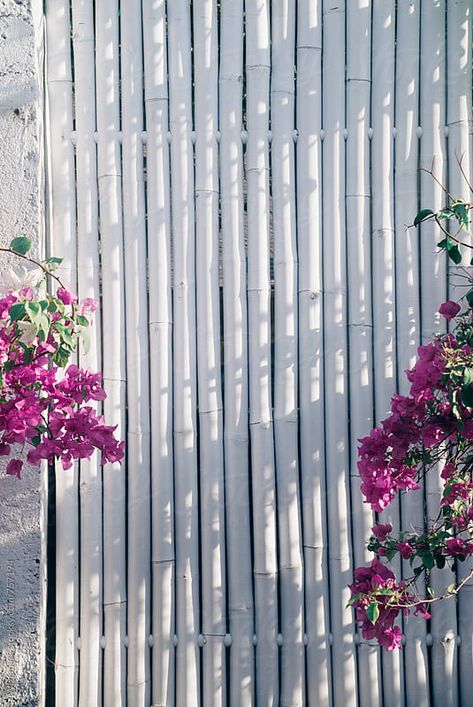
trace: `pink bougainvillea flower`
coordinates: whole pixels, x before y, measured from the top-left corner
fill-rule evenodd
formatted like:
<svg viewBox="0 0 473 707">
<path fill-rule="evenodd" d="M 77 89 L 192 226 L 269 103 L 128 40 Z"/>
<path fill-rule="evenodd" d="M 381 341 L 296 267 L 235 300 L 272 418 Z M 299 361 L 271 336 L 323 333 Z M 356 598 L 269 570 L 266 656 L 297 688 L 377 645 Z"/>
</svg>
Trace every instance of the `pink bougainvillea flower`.
<svg viewBox="0 0 473 707">
<path fill-rule="evenodd" d="M 415 549 L 407 542 L 398 542 L 397 545 L 397 549 L 400 553 L 404 559 L 409 559 L 414 553 L 415 555 Z"/>
<path fill-rule="evenodd" d="M 390 523 L 385 524 L 377 524 L 372 527 L 372 532 L 379 542 L 383 542 L 386 538 L 392 531 L 393 527 Z"/>
<path fill-rule="evenodd" d="M 366 640 L 376 639 L 380 645 L 389 651 L 401 648 L 402 633 L 400 628 L 394 624 L 401 610 L 408 611 L 403 609 L 403 604 L 408 604 L 413 598 L 406 593 L 404 582 L 396 582 L 395 576 L 392 571 L 377 559 L 374 559 L 369 567 L 356 567 L 354 574 L 354 582 L 348 586 L 351 591 L 352 603 L 356 613 L 356 617 L 361 629 L 362 637 Z M 379 613 L 375 623 L 368 617 L 367 608 L 374 603 L 376 603 Z M 394 603 L 390 600 L 394 597 L 396 598 Z"/>
<path fill-rule="evenodd" d="M 451 300 L 449 300 L 443 303 L 442 303 L 438 310 L 441 315 L 448 321 L 452 320 L 459 312 L 461 308 L 459 304 Z"/>
<path fill-rule="evenodd" d="M 98 304 L 94 299 L 90 298 L 85 298 L 81 303 L 81 314 L 83 315 L 87 312 L 93 312 L 98 308 Z"/>
<path fill-rule="evenodd" d="M 473 542 L 471 542 L 457 538 L 450 538 L 446 543 L 447 553 L 453 556 L 457 555 L 470 556 L 473 552 Z"/>
<path fill-rule="evenodd" d="M 62 304 L 68 305 L 72 304 L 77 301 L 77 296 L 72 293 L 68 290 L 62 287 L 59 287 L 56 293 L 57 297 L 64 303 Z"/>
<path fill-rule="evenodd" d="M 8 475 L 15 476 L 18 478 L 21 478 L 21 471 L 23 466 L 23 462 L 17 459 L 13 459 L 9 461 L 9 462 L 6 468 L 6 472 Z"/>
</svg>

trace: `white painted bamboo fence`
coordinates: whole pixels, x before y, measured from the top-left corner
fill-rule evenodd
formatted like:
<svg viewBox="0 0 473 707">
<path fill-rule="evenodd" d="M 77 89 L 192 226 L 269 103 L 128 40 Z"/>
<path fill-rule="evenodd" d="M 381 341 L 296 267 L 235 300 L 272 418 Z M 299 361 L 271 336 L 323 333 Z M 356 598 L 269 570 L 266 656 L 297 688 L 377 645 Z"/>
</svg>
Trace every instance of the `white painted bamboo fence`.
<svg viewBox="0 0 473 707">
<path fill-rule="evenodd" d="M 432 229 L 406 230 L 419 206 L 441 205 L 441 190 L 419 167 L 431 166 L 457 196 L 466 191 L 455 160 L 471 169 L 471 71 L 472 7 L 471 0 L 118 0 L 47 0 L 45 4 L 47 119 L 48 249 L 67 258 L 62 274 L 81 295 L 100 298 L 101 310 L 85 365 L 102 368 L 108 396 L 103 411 L 127 442 L 127 459 L 121 468 L 100 468 L 98 458 L 69 472 L 56 469 L 56 552 L 54 665 L 48 685 L 56 707 L 241 706 L 468 705 L 473 693 L 473 609 L 468 588 L 458 603 L 435 607 L 430 624 L 408 622 L 404 652 L 389 654 L 361 639 L 345 606 L 353 567 L 369 560 L 364 544 L 374 517 L 360 498 L 356 464 L 357 440 L 385 415 L 394 390 L 406 391 L 403 371 L 413 363 L 417 345 L 440 326 L 436 307 L 453 289 L 455 274 L 436 252 Z M 386 515 L 395 527 L 424 523 L 419 493 L 392 506 Z M 440 487 L 435 479 L 425 487 L 426 508 L 435 508 Z"/>
</svg>

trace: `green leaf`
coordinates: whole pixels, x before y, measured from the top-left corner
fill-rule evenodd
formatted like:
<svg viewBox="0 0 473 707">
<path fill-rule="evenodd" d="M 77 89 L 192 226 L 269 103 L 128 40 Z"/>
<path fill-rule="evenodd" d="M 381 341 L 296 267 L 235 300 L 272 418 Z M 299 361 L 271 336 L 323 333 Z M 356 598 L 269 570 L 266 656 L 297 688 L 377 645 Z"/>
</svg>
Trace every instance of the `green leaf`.
<svg viewBox="0 0 473 707">
<path fill-rule="evenodd" d="M 56 330 L 60 335 L 62 339 L 66 344 L 72 348 L 74 345 L 73 340 L 71 334 L 69 330 L 65 325 L 60 322 L 56 322 L 54 325 Z"/>
<path fill-rule="evenodd" d="M 77 323 L 82 326 L 87 327 L 89 326 L 89 321 L 85 316 L 81 315 L 77 315 Z"/>
<path fill-rule="evenodd" d="M 439 569 L 443 569 L 445 566 L 446 561 L 444 556 L 440 555 L 439 554 L 436 558 L 436 564 Z"/>
<path fill-rule="evenodd" d="M 423 564 L 425 568 L 429 570 L 433 568 L 435 563 L 433 555 L 430 553 L 426 553 L 422 558 Z"/>
<path fill-rule="evenodd" d="M 35 447 L 39 446 L 39 445 L 41 442 L 41 437 L 38 435 L 37 435 L 31 438 L 31 444 Z"/>
<path fill-rule="evenodd" d="M 17 253 L 21 255 L 26 255 L 31 247 L 31 241 L 29 238 L 21 236 L 23 237 L 17 237 L 13 239 L 10 243 L 10 249 Z"/>
<path fill-rule="evenodd" d="M 28 365 L 32 362 L 34 357 L 35 349 L 31 347 L 27 347 L 29 348 L 26 348 L 23 354 L 23 362 Z"/>
<path fill-rule="evenodd" d="M 71 353 L 69 349 L 64 345 L 60 345 L 56 351 L 53 356 L 53 362 L 60 367 L 65 367 L 69 359 Z"/>
<path fill-rule="evenodd" d="M 351 606 L 356 602 L 359 600 L 362 595 L 361 593 L 358 593 L 352 596 L 347 603 L 347 607 Z"/>
<path fill-rule="evenodd" d="M 451 209 L 460 225 L 464 227 L 468 227 L 469 223 L 468 212 L 468 208 L 467 204 L 462 201 L 458 201 L 451 205 Z"/>
<path fill-rule="evenodd" d="M 23 318 L 26 312 L 25 303 L 16 303 L 11 306 L 10 311 L 10 315 L 11 321 L 17 321 Z"/>
<path fill-rule="evenodd" d="M 54 271 L 55 270 L 62 264 L 64 258 L 50 257 L 42 261 L 42 263 L 46 269 L 50 272 Z"/>
<path fill-rule="evenodd" d="M 468 385 L 463 387 L 460 392 L 460 397 L 463 404 L 467 407 L 472 408 L 473 406 L 473 386 Z"/>
<path fill-rule="evenodd" d="M 430 597 L 434 598 L 435 597 L 435 593 L 431 586 L 427 587 L 427 591 Z"/>
<path fill-rule="evenodd" d="M 466 299 L 470 307 L 473 307 L 473 289 L 466 294 Z"/>
<path fill-rule="evenodd" d="M 42 315 L 41 308 L 39 303 L 35 301 L 26 302 L 25 307 L 26 307 L 26 311 L 29 317 L 32 322 L 36 322 Z"/>
<path fill-rule="evenodd" d="M 447 591 L 449 594 L 453 594 L 455 592 L 456 588 L 456 584 L 454 583 L 453 583 L 449 585 L 448 584 Z"/>
<path fill-rule="evenodd" d="M 379 608 L 377 602 L 373 602 L 368 605 L 366 612 L 367 617 L 372 624 L 376 624 L 376 622 L 379 617 Z"/>
<path fill-rule="evenodd" d="M 465 367 L 464 371 L 463 372 L 463 382 L 465 386 L 467 385 L 471 385 L 473 382 L 473 368 L 471 367 Z"/>
<path fill-rule="evenodd" d="M 439 210 L 436 215 L 438 219 L 444 220 L 445 219 L 450 219 L 452 215 L 452 211 L 449 207 Z"/>
<path fill-rule="evenodd" d="M 428 217 L 434 214 L 434 212 L 430 209 L 423 209 L 419 211 L 414 220 L 414 226 L 418 225 L 424 220 Z"/>
<path fill-rule="evenodd" d="M 461 263 L 462 257 L 459 249 L 457 245 L 453 245 L 453 246 L 448 248 L 448 255 L 453 262 L 457 265 Z"/>
</svg>

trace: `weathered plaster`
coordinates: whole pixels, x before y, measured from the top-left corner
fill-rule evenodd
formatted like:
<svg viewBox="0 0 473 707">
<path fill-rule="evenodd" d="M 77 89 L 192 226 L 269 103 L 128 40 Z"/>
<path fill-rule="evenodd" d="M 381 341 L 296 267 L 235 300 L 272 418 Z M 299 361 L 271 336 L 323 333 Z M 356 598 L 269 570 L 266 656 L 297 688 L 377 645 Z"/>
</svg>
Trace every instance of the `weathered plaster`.
<svg viewBox="0 0 473 707">
<path fill-rule="evenodd" d="M 0 706 L 41 705 L 43 663 L 42 610 L 44 579 L 44 564 L 42 554 L 43 507 L 42 478 L 37 470 L 26 470 L 22 480 L 6 477 L 3 463 L 0 467 Z M 0 244 L 7 244 L 14 236 L 27 235 L 32 238 L 36 252 L 40 251 L 41 217 L 40 140 L 41 123 L 39 106 L 37 44 L 35 40 L 34 25 L 40 0 L 0 0 Z M 0 285 L 4 268 L 8 266 L 5 258 L 0 258 Z"/>
</svg>

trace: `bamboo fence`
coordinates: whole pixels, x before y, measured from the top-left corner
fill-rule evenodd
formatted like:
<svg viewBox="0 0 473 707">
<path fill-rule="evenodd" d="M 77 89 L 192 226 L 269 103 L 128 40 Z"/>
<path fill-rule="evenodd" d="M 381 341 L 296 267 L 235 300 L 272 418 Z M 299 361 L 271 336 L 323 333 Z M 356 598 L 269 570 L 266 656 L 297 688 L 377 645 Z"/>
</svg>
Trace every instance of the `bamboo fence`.
<svg viewBox="0 0 473 707">
<path fill-rule="evenodd" d="M 353 568 L 370 560 L 364 545 L 375 517 L 360 497 L 356 442 L 385 416 L 393 392 L 407 392 L 404 370 L 413 364 L 419 344 L 443 326 L 436 312 L 440 302 L 455 295 L 459 274 L 436 252 L 433 228 L 407 229 L 420 206 L 438 207 L 444 199 L 441 189 L 421 167 L 432 169 L 456 196 L 469 195 L 457 161 L 471 174 L 471 65 L 472 9 L 470 0 L 345 0 L 224 0 L 46 0 L 46 138 L 48 205 L 48 252 L 65 257 L 62 275 L 81 297 L 92 296 L 101 301 L 89 353 L 78 355 L 81 364 L 102 369 L 108 397 L 102 411 L 127 442 L 126 462 L 102 468 L 98 457 L 69 471 L 55 470 L 56 582 L 48 591 L 55 608 L 54 689 L 56 707 L 230 706 L 439 706 L 467 704 L 473 688 L 471 591 L 434 609 L 429 625 L 412 619 L 404 624 L 405 650 L 388 655 L 360 635 L 346 606 Z M 423 503 L 432 510 L 438 502 L 441 481 L 432 478 L 418 494 L 408 494 L 381 517 L 395 526 L 424 525 Z M 408 572 L 408 563 L 398 563 L 397 574 Z"/>
</svg>

